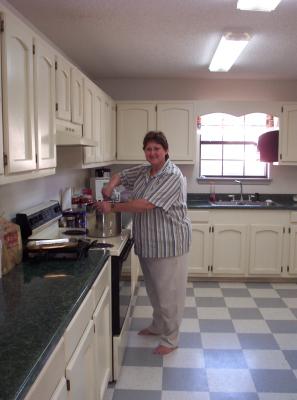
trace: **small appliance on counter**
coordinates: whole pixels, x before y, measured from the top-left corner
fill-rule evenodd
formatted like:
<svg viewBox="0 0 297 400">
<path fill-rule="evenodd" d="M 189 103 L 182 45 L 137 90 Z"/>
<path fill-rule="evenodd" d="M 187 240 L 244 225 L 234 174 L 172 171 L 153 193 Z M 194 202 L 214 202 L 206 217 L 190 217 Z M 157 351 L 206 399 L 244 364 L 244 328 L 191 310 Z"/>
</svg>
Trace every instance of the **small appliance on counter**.
<svg viewBox="0 0 297 400">
<path fill-rule="evenodd" d="M 98 200 L 101 201 L 103 200 L 102 190 L 104 186 L 108 183 L 110 179 L 106 177 L 91 177 L 90 182 L 90 184 L 92 191 L 94 199 L 98 201 Z"/>
</svg>

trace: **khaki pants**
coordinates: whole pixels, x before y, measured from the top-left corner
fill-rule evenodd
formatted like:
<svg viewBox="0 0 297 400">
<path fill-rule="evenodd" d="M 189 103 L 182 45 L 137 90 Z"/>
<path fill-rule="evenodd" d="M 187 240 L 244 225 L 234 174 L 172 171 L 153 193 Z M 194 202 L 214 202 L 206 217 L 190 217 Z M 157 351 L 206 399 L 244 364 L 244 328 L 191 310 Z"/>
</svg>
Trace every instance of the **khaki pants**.
<svg viewBox="0 0 297 400">
<path fill-rule="evenodd" d="M 182 320 L 186 295 L 187 276 L 188 270 L 187 259 L 188 253 L 180 256 L 164 258 L 145 258 L 139 257 L 140 262 L 145 282 L 147 293 L 153 308 L 153 319 L 152 324 L 147 328 L 153 333 L 159 334 L 161 339 L 160 344 L 169 347 L 177 347 L 179 338 L 179 328 Z"/>
</svg>

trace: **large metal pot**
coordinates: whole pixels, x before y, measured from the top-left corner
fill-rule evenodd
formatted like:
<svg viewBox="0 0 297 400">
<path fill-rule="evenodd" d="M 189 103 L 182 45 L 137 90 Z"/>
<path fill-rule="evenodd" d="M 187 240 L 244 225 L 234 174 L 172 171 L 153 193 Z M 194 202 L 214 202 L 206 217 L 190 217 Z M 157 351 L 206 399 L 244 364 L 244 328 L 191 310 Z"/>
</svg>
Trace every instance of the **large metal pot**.
<svg viewBox="0 0 297 400">
<path fill-rule="evenodd" d="M 88 236 L 100 238 L 101 237 L 110 237 L 119 235 L 121 232 L 121 213 L 113 212 L 106 214 L 104 214 L 93 206 L 87 206 L 87 210 L 86 217 L 87 224 Z"/>
</svg>

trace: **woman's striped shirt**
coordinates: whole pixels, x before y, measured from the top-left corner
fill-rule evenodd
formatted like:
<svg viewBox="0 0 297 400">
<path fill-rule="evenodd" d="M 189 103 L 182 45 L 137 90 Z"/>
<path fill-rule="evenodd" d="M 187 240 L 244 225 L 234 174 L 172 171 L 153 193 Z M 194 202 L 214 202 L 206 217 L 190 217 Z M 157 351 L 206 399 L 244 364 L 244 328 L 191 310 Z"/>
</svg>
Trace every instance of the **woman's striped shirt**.
<svg viewBox="0 0 297 400">
<path fill-rule="evenodd" d="M 156 258 L 168 257 L 181 255 L 188 252 L 191 240 L 191 225 L 187 215 L 186 200 L 184 194 L 184 178 L 179 168 L 168 159 L 161 170 L 154 176 L 150 176 L 151 165 L 142 165 L 123 170 L 120 174 L 121 183 L 127 189 L 131 191 L 133 199 L 145 199 L 155 205 L 155 208 L 141 213 L 134 213 L 133 218 L 133 233 L 135 244 L 135 253 L 141 257 Z"/>
</svg>

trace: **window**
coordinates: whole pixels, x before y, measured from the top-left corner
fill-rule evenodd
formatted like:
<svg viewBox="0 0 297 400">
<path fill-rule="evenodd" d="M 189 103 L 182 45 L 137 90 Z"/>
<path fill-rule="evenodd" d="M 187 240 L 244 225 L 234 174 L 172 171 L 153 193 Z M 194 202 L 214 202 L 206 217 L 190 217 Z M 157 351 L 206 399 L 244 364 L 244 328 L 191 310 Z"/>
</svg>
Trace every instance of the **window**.
<svg viewBox="0 0 297 400">
<path fill-rule="evenodd" d="M 214 178 L 268 178 L 268 167 L 267 163 L 259 161 L 259 154 L 257 150 L 258 137 L 262 134 L 270 130 L 278 129 L 278 118 L 264 113 L 253 113 L 238 117 L 229 114 L 217 113 L 212 113 L 197 118 L 197 128 L 200 135 L 200 176 Z"/>
</svg>

